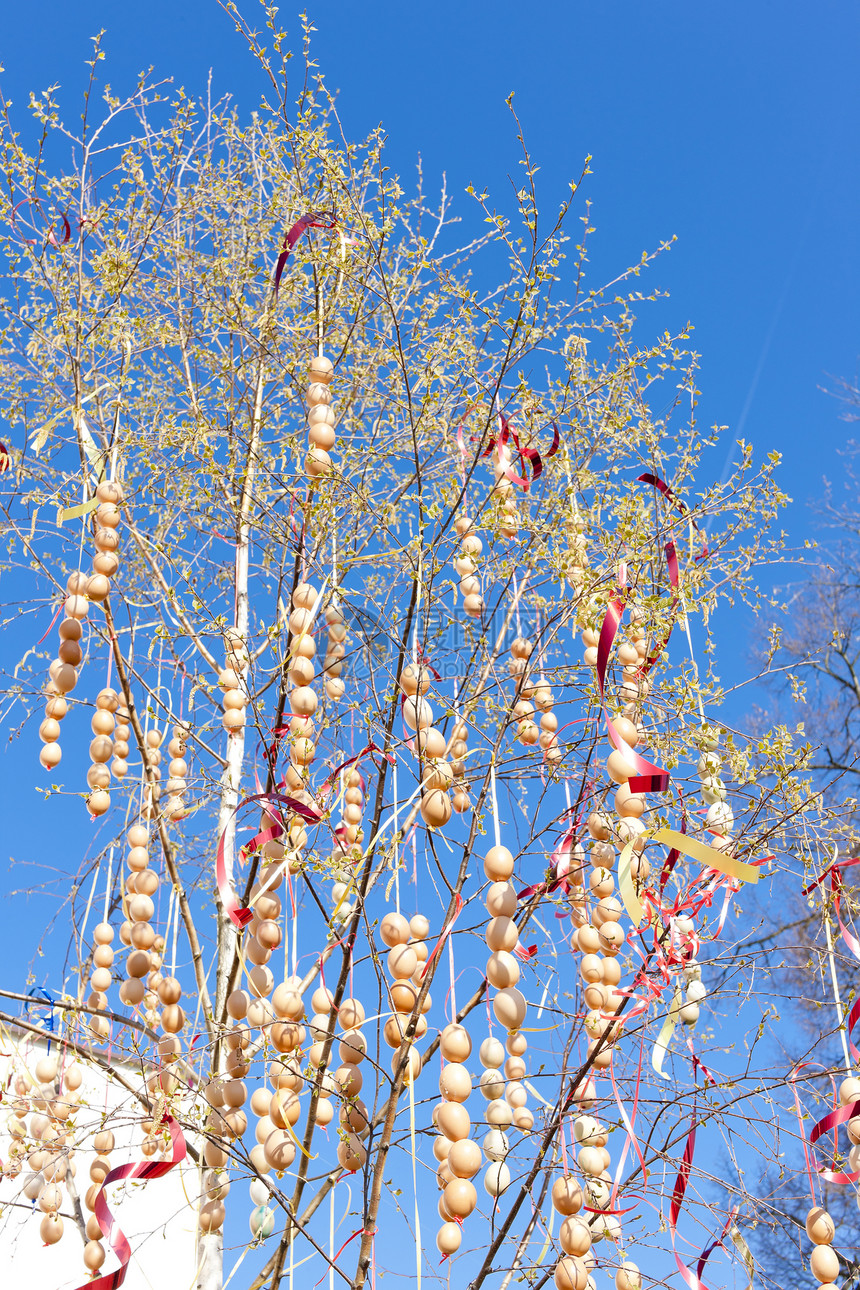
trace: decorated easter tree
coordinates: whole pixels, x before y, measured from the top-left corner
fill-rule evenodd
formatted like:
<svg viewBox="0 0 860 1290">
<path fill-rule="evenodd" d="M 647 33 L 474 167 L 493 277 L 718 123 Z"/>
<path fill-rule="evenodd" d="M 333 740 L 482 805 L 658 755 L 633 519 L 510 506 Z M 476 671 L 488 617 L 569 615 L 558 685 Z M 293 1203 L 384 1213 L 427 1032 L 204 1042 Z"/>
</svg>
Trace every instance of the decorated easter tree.
<svg viewBox="0 0 860 1290">
<path fill-rule="evenodd" d="M 773 960 L 745 943 L 785 891 L 797 892 L 841 830 L 805 781 L 809 749 L 784 726 L 753 742 L 728 723 L 710 628 L 751 621 L 758 570 L 779 560 L 777 458 L 757 462 L 750 447 L 728 481 L 713 484 L 715 432 L 697 425 L 696 359 L 683 332 L 660 331 L 642 287 L 652 255 L 597 289 L 585 277 L 591 227 L 579 180 L 549 217 L 538 211 L 534 167 L 514 121 L 522 175 L 505 209 L 471 189 L 464 200 L 407 191 L 385 164 L 381 134 L 350 144 L 313 63 L 291 108 L 282 32 L 263 50 L 237 17 L 272 92 L 253 116 L 142 81 L 126 100 L 96 90 L 97 43 L 81 121 L 68 126 L 52 90 L 33 100 L 31 122 L 4 117 L 2 402 L 6 428 L 2 504 L 9 633 L 4 685 L 28 716 L 18 742 L 46 799 L 26 810 L 91 828 L 91 844 L 66 858 L 72 977 L 48 954 L 47 998 L 63 1016 L 50 1055 L 29 1059 L 47 1012 L 15 1016 L 31 982 L 6 961 L 3 1020 L 17 1052 L 1 1154 L 7 1188 L 36 1203 L 44 1243 L 67 1242 L 79 1283 L 120 1285 L 129 1255 L 110 1209 L 115 1181 L 133 1167 L 149 1189 L 187 1153 L 197 1164 L 198 1286 L 219 1287 L 238 1257 L 244 1286 L 340 1281 L 359 1290 L 383 1273 L 470 1285 L 653 1286 L 719 1238 L 734 1259 L 752 1259 L 740 1229 L 758 1204 L 737 1145 L 773 1160 L 798 1131 L 791 1089 L 812 1105 L 824 1087 L 819 1068 L 799 1068 L 778 1049 L 759 1062 Z M 134 1144 L 119 1151 L 110 1117 L 87 1099 L 82 1071 L 135 1069 L 130 1089 Z M 799 1258 L 827 1285 L 840 1271 L 830 1219 L 813 1213 Z M 860 1082 L 847 1078 L 835 1118 L 853 1135 Z M 819 1167 L 848 1168 L 813 1156 L 797 1186 L 811 1206 Z M 719 1180 L 710 1163 L 723 1141 L 736 1153 Z M 828 993 L 821 1026 L 839 1021 Z"/>
</svg>

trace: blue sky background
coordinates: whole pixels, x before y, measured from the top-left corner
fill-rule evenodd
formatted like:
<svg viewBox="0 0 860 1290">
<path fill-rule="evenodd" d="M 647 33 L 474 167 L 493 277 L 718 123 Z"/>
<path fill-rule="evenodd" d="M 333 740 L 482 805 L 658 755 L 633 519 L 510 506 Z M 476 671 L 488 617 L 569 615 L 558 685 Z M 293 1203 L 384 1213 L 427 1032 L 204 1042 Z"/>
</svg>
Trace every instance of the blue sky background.
<svg viewBox="0 0 860 1290">
<path fill-rule="evenodd" d="M 503 195 L 518 162 L 518 145 L 504 100 L 512 89 L 530 150 L 541 167 L 539 182 L 543 205 L 554 208 L 591 153 L 592 285 L 611 276 L 675 233 L 679 239 L 643 283 L 670 291 L 670 300 L 641 307 L 644 332 L 694 323 L 693 345 L 703 354 L 701 420 L 730 426 L 725 446 L 714 453 L 709 472 L 719 479 L 734 440 L 742 432 L 760 456 L 774 449 L 783 453 L 782 485 L 794 499 L 786 524 L 798 543 L 815 527 L 807 505 L 821 493 L 823 476 L 839 477 L 839 450 L 851 433 L 820 386 L 855 375 L 860 351 L 860 261 L 857 236 L 860 9 L 854 4 L 722 0 L 721 4 L 550 1 L 538 7 L 509 2 L 354 3 L 332 0 L 309 10 L 318 29 L 314 47 L 349 134 L 356 138 L 383 121 L 389 137 L 388 163 L 409 182 L 420 152 L 429 191 L 446 170 L 449 193 L 461 194 L 468 183 Z M 214 94 L 231 91 L 243 110 L 252 110 L 262 89 L 254 64 L 215 0 L 152 0 L 143 8 L 106 0 L 44 1 L 8 8 L 0 41 L 5 93 L 23 108 L 28 92 L 58 81 L 72 94 L 82 86 L 92 33 L 107 27 L 105 76 L 118 89 L 126 88 L 137 71 L 149 66 L 199 94 L 212 68 Z M 21 744 L 15 744 L 2 772 L 5 853 L 18 852 L 39 808 L 35 743 L 21 774 L 15 768 Z M 44 825 L 54 846 L 63 815 L 65 845 L 84 851 L 90 830 L 76 801 Z M 13 962 L 32 946 L 32 923 L 7 916 L 16 905 L 5 905 L 4 944 Z M 743 614 L 722 630 L 740 665 L 723 656 L 723 674 L 742 673 L 749 620 Z M 280 15 L 300 48 L 298 9 L 287 3 Z"/>
</svg>

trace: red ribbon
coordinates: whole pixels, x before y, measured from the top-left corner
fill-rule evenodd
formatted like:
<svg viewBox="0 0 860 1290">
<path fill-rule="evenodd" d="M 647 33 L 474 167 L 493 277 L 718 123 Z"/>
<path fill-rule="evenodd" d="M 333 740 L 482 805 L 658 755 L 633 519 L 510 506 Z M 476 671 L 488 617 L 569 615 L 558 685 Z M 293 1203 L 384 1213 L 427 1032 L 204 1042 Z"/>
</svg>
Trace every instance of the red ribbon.
<svg viewBox="0 0 860 1290">
<path fill-rule="evenodd" d="M 649 484 L 662 493 L 672 505 L 676 507 L 689 521 L 695 530 L 701 535 L 701 529 L 692 516 L 686 504 L 674 494 L 666 482 L 658 476 L 646 473 L 637 477 L 637 482 Z M 706 559 L 709 553 L 704 537 L 702 537 L 702 550 L 696 560 Z"/>
<path fill-rule="evenodd" d="M 235 816 L 242 809 L 251 803 L 258 802 L 265 804 L 275 818 L 275 824 L 258 834 L 249 845 L 246 852 L 256 849 L 256 845 L 280 836 L 287 830 L 276 804 L 283 804 L 293 813 L 313 823 L 318 823 L 322 817 L 321 812 L 290 796 L 277 792 L 264 792 L 247 797 L 236 806 L 231 814 Z M 232 887 L 232 866 L 228 867 L 225 854 L 226 827 L 219 840 L 216 857 L 216 881 L 223 905 L 231 920 L 237 928 L 242 929 L 253 919 L 253 911 L 240 903 Z"/>
<path fill-rule="evenodd" d="M 342 770 L 361 761 L 368 756 L 376 763 L 374 754 L 378 753 L 393 766 L 395 759 L 392 754 L 385 752 L 371 741 L 368 745 L 357 754 L 344 761 L 331 771 L 322 784 L 319 791 L 319 796 L 324 799 Z"/>
<path fill-rule="evenodd" d="M 498 436 L 492 437 L 483 455 L 488 456 L 496 446 L 503 448 L 510 438 L 516 447 L 523 470 L 526 470 L 526 459 L 529 463 L 532 471 L 531 481 L 515 473 L 510 467 L 505 465 L 500 455 L 500 466 L 506 476 L 525 491 L 529 491 L 530 487 L 543 471 L 543 461 L 538 450 L 528 446 L 522 446 L 516 431 L 502 412 L 498 412 L 499 431 Z M 557 423 L 553 423 L 553 439 L 551 447 L 547 455 L 548 460 L 558 453 L 560 442 L 560 435 Z M 462 438 L 461 433 L 458 437 L 462 449 Z"/>
<path fill-rule="evenodd" d="M 700 1278 L 706 1264 L 711 1254 L 718 1246 L 725 1249 L 724 1242 L 724 1238 L 732 1225 L 738 1212 L 738 1206 L 734 1206 L 729 1212 L 722 1230 L 719 1236 L 702 1253 L 697 1263 L 696 1276 Z"/>
<path fill-rule="evenodd" d="M 838 1107 L 823 1117 L 811 1130 L 809 1140 L 810 1146 L 814 1146 L 818 1139 L 831 1130 L 860 1115 L 860 1099 L 847 1105 Z M 828 1182 L 838 1185 L 844 1185 L 857 1182 L 860 1178 L 860 1171 L 854 1172 L 843 1172 L 827 1170 L 819 1166 L 818 1171 L 819 1176 Z"/>
<path fill-rule="evenodd" d="M 166 1124 L 170 1134 L 172 1147 L 171 1159 L 163 1161 L 142 1161 L 134 1165 L 128 1164 L 112 1169 L 105 1178 L 95 1200 L 95 1214 L 104 1235 L 120 1262 L 120 1267 L 112 1272 L 103 1274 L 96 1279 L 85 1282 L 78 1290 L 116 1290 L 125 1280 L 132 1254 L 130 1244 L 111 1213 L 105 1197 L 105 1190 L 110 1184 L 127 1178 L 144 1181 L 165 1175 L 186 1158 L 186 1143 L 179 1125 L 169 1114 L 165 1114 L 161 1123 Z"/>
<path fill-rule="evenodd" d="M 47 235 L 47 244 L 57 248 L 68 243 L 71 235 L 71 227 L 67 214 L 63 213 L 60 216 L 63 226 L 63 235 L 62 242 L 58 242 L 53 231 L 53 226 L 49 227 Z M 16 213 L 19 207 L 26 205 L 32 205 L 44 219 L 41 203 L 38 198 L 22 199 L 11 208 L 10 221 L 14 229 L 16 222 Z M 35 245 L 38 239 L 22 237 L 24 245 Z"/>
<path fill-rule="evenodd" d="M 12 468 L 11 456 L 8 449 L 4 443 L 0 441 L 0 473 L 4 473 Z"/>
<path fill-rule="evenodd" d="M 608 733 L 612 743 L 635 773 L 629 780 L 630 792 L 641 793 L 664 791 L 668 786 L 670 777 L 667 772 L 647 761 L 620 737 L 605 705 L 605 685 L 610 655 L 624 610 L 625 602 L 620 586 L 609 602 L 599 638 L 597 664 L 596 668 L 600 698 Z"/>
<path fill-rule="evenodd" d="M 696 1104 L 694 1099 L 692 1122 L 685 1145 L 681 1166 L 675 1181 L 671 1200 L 669 1225 L 672 1248 L 677 1268 L 690 1290 L 708 1290 L 703 1282 L 683 1262 L 676 1249 L 676 1235 L 678 1219 L 689 1180 L 695 1150 L 696 1132 Z"/>
<path fill-rule="evenodd" d="M 832 864 L 812 883 L 802 890 L 802 895 L 806 896 L 824 881 L 829 874 L 831 889 L 834 900 L 834 906 L 841 935 L 854 956 L 860 961 L 860 941 L 844 924 L 841 918 L 841 901 L 843 885 L 842 873 L 845 869 L 857 866 L 860 862 L 860 858 L 854 858 L 841 861 L 836 861 Z M 854 1059 L 860 1060 L 860 1055 Z"/>
<path fill-rule="evenodd" d="M 289 255 L 296 243 L 305 231 L 310 228 L 325 229 L 333 229 L 336 225 L 336 218 L 332 211 L 324 210 L 320 211 L 310 211 L 301 216 L 289 229 L 282 245 L 282 250 L 277 260 L 274 277 L 274 296 L 278 295 L 280 280 Z"/>
<path fill-rule="evenodd" d="M 442 931 L 432 952 L 423 967 L 421 975 L 423 979 L 434 960 L 441 950 L 457 919 L 464 905 L 463 897 L 458 893 L 455 899 L 455 908 L 454 912 Z"/>
</svg>

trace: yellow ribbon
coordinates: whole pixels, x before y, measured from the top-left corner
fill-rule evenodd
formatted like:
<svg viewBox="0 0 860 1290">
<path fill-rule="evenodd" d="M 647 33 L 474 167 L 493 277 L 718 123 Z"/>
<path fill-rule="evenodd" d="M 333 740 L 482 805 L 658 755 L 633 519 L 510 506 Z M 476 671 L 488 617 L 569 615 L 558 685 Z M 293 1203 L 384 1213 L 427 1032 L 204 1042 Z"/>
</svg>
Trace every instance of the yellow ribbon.
<svg viewBox="0 0 860 1290">
<path fill-rule="evenodd" d="M 651 836 L 652 840 L 672 847 L 708 868 L 714 869 L 740 881 L 755 884 L 760 880 L 760 867 L 744 863 L 677 830 L 668 828 L 661 828 Z M 627 913 L 634 925 L 638 928 L 644 915 L 644 908 L 636 893 L 632 880 L 631 863 L 634 850 L 634 841 L 630 840 L 623 848 L 619 860 L 619 890 Z"/>
<path fill-rule="evenodd" d="M 640 926 L 644 913 L 644 909 L 637 895 L 633 884 L 631 872 L 631 862 L 634 849 L 634 843 L 631 839 L 623 848 L 619 860 L 619 890 L 627 913 L 635 927 Z"/>
<path fill-rule="evenodd" d="M 56 523 L 57 527 L 61 527 L 65 520 L 81 518 L 91 512 L 99 506 L 99 500 L 96 496 L 88 501 L 71 507 L 67 507 L 58 511 Z"/>
<path fill-rule="evenodd" d="M 754 1261 L 751 1251 L 745 1239 L 739 1230 L 737 1226 L 733 1223 L 729 1233 L 731 1239 L 742 1259 L 746 1267 L 749 1280 L 749 1284 L 746 1290 L 753 1290 L 753 1283 Z"/>
<path fill-rule="evenodd" d="M 679 831 L 662 827 L 654 836 L 654 840 L 671 846 L 707 867 L 712 868 L 741 881 L 753 884 L 758 882 L 761 870 L 756 866 L 746 864 Z"/>
<path fill-rule="evenodd" d="M 652 1065 L 655 1072 L 665 1079 L 671 1078 L 662 1068 L 669 1044 L 677 1024 L 678 1018 L 683 1002 L 683 997 L 680 989 L 676 988 L 671 1006 L 656 1042 L 652 1056 Z"/>
<path fill-rule="evenodd" d="M 306 1151 L 295 1132 L 285 1112 L 284 1101 L 284 1089 L 279 1086 L 276 1091 L 275 1096 L 278 1107 L 286 1130 L 291 1136 L 299 1151 L 310 1161 L 316 1158 L 316 1154 L 311 1155 Z"/>
</svg>

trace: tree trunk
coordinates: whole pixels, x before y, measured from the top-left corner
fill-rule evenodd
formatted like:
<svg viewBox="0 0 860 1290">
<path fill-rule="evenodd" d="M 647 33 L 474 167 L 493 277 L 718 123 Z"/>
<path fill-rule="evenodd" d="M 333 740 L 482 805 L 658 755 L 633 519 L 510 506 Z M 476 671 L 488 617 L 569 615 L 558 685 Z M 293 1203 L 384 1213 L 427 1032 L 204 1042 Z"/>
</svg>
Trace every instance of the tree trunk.
<svg viewBox="0 0 860 1290">
<path fill-rule="evenodd" d="M 223 1231 L 220 1230 L 206 1233 L 198 1232 L 197 1261 L 199 1270 L 196 1283 L 196 1290 L 221 1290 L 223 1283 Z"/>
</svg>

